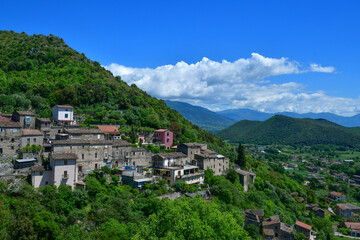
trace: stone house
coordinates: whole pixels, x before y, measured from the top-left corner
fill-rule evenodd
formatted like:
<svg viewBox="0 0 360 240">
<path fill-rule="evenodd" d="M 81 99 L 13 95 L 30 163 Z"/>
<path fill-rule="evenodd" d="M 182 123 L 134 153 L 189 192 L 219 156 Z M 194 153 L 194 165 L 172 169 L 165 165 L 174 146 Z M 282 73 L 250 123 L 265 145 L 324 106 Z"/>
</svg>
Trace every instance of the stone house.
<svg viewBox="0 0 360 240">
<path fill-rule="evenodd" d="M 31 168 L 31 176 L 32 186 L 35 188 L 40 188 L 48 185 L 53 183 L 52 176 L 52 171 L 46 171 L 44 167 L 42 166 L 34 166 L 32 167 Z"/>
<path fill-rule="evenodd" d="M 64 133 L 69 135 L 69 139 L 73 139 L 90 140 L 105 140 L 105 135 L 103 131 L 102 131 L 98 128 L 66 128 L 68 129 L 64 129 Z"/>
<path fill-rule="evenodd" d="M 13 155 L 17 154 L 17 153 L 20 148 L 20 139 L 22 134 L 21 130 L 21 126 L 18 122 L 14 122 L 9 120 L 5 121 L 0 121 L 0 155 Z"/>
<path fill-rule="evenodd" d="M 356 214 L 360 213 L 360 207 L 354 205 L 349 203 L 343 203 L 341 204 L 337 204 L 335 209 L 335 213 L 341 217 L 346 218 L 350 218 L 355 214 Z"/>
<path fill-rule="evenodd" d="M 303 233 L 306 237 L 307 240 L 311 238 L 311 234 L 312 226 L 309 225 L 299 221 L 296 221 L 295 225 L 295 229 L 297 234 Z"/>
<path fill-rule="evenodd" d="M 43 145 L 44 138 L 43 133 L 36 129 L 22 129 L 22 135 L 20 141 L 20 149 L 24 148 L 25 147 L 29 144 L 30 146 L 33 145 L 38 145 L 42 147 Z"/>
<path fill-rule="evenodd" d="M 48 118 L 36 118 L 36 128 L 40 130 L 44 135 L 44 138 L 50 139 L 51 124 L 51 120 Z"/>
<path fill-rule="evenodd" d="M 264 219 L 264 210 L 262 209 L 249 209 L 245 211 L 245 217 L 244 226 L 246 226 L 250 224 L 252 224 L 258 227 L 260 227 L 260 225 Z"/>
<path fill-rule="evenodd" d="M 248 191 L 249 185 L 255 183 L 256 174 L 254 173 L 242 170 L 239 168 L 240 169 L 236 169 L 237 174 L 238 172 L 240 182 L 244 188 L 244 192 Z"/>
<path fill-rule="evenodd" d="M 146 167 L 151 167 L 152 165 L 152 155 L 151 151 L 149 151 L 143 148 L 132 148 L 131 150 L 131 154 L 129 160 L 130 164 L 128 164 L 135 167 L 139 166 Z"/>
<path fill-rule="evenodd" d="M 161 153 L 157 154 L 152 157 L 153 166 L 156 168 L 164 168 L 174 166 L 182 166 L 188 164 L 189 161 L 187 155 L 183 154 L 185 153 L 177 152 L 172 152 L 170 153 Z"/>
<path fill-rule="evenodd" d="M 98 127 L 103 133 L 106 140 L 108 140 L 121 139 L 121 135 L 117 127 L 113 125 L 105 126 L 107 125 L 99 125 Z"/>
<path fill-rule="evenodd" d="M 263 220 L 262 226 L 263 224 L 263 235 L 265 239 L 286 240 L 293 240 L 294 236 L 292 227 L 281 222 L 280 221 L 279 216 L 273 216 L 268 219 L 264 221 Z"/>
<path fill-rule="evenodd" d="M 329 195 L 330 198 L 337 201 L 346 201 L 346 195 L 342 194 L 343 193 L 332 191 L 334 192 L 330 192 Z"/>
<path fill-rule="evenodd" d="M 12 120 L 16 122 L 19 122 L 22 128 L 29 129 L 35 129 L 35 114 L 31 112 L 27 111 L 15 111 L 12 116 Z"/>
<path fill-rule="evenodd" d="M 340 227 L 345 228 L 350 230 L 350 236 L 355 237 L 360 237 L 360 222 L 342 222 L 340 225 Z"/>
<path fill-rule="evenodd" d="M 200 154 L 202 150 L 207 148 L 206 144 L 192 143 L 184 143 L 177 146 L 177 151 L 180 152 L 181 152 L 187 155 L 189 160 L 191 160 L 195 159 L 195 154 Z"/>
<path fill-rule="evenodd" d="M 200 168 L 204 170 L 208 169 L 212 169 L 214 173 L 214 175 L 225 175 L 227 170 L 229 169 L 229 166 L 230 160 L 221 155 L 218 154 L 218 156 L 215 152 L 208 154 L 210 153 L 205 153 L 211 151 L 209 150 L 201 154 L 195 154 L 196 163 Z"/>
</svg>

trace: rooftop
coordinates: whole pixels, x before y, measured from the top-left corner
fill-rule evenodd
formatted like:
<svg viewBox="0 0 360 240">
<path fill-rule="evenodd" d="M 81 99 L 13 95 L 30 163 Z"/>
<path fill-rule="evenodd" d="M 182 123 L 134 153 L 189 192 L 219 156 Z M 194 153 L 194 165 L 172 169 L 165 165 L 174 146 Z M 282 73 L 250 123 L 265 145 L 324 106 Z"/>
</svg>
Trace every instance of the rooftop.
<svg viewBox="0 0 360 240">
<path fill-rule="evenodd" d="M 360 222 L 344 222 L 344 223 L 346 227 L 346 228 L 356 230 L 360 230 Z"/>
<path fill-rule="evenodd" d="M 338 207 L 342 210 L 350 209 L 351 210 L 359 210 L 360 208 L 360 207 L 357 206 L 349 203 L 343 203 L 341 204 L 337 204 Z"/>
<path fill-rule="evenodd" d="M 155 132 L 161 132 L 170 131 L 167 129 L 157 129 L 159 130 L 155 130 Z"/>
<path fill-rule="evenodd" d="M 45 171 L 45 168 L 42 166 L 34 166 L 30 168 L 32 169 L 31 170 L 32 172 Z"/>
<path fill-rule="evenodd" d="M 51 122 L 50 118 L 37 118 L 38 121 L 45 122 Z"/>
<path fill-rule="evenodd" d="M 35 116 L 35 113 L 33 113 L 29 111 L 17 111 L 15 112 L 22 116 Z"/>
<path fill-rule="evenodd" d="M 33 129 L 22 129 L 22 135 L 25 136 L 43 136 L 43 132 L 42 134 L 39 130 Z"/>
<path fill-rule="evenodd" d="M 239 169 L 236 169 L 236 172 L 240 175 L 244 176 L 249 175 L 256 175 L 254 173 Z"/>
<path fill-rule="evenodd" d="M 98 127 L 103 133 L 108 134 L 120 134 L 120 132 L 119 132 L 117 127 L 113 125 L 98 125 Z"/>
<path fill-rule="evenodd" d="M 333 191 L 334 192 L 330 192 L 329 195 L 332 196 L 340 197 L 341 196 L 347 196 L 343 194 L 342 193 Z"/>
<path fill-rule="evenodd" d="M 0 121 L 0 127 L 5 128 L 21 128 L 21 125 L 17 122 L 9 121 L 11 122 Z"/>
<path fill-rule="evenodd" d="M 70 134 L 103 134 L 103 132 L 98 128 L 75 128 L 73 129 L 65 129 L 64 131 Z"/>
<path fill-rule="evenodd" d="M 0 115 L 0 122 L 11 122 L 11 120 L 7 118 Z"/>
<path fill-rule="evenodd" d="M 68 108 L 73 109 L 73 107 L 69 105 L 56 105 L 56 107 L 61 108 Z"/>
<path fill-rule="evenodd" d="M 55 153 L 51 154 L 51 155 L 54 160 L 74 160 L 74 159 L 76 160 L 77 159 L 77 155 L 73 153 Z"/>
<path fill-rule="evenodd" d="M 298 222 L 297 220 L 295 225 L 301 227 L 310 231 L 312 230 L 312 226 L 309 225 L 299 221 Z"/>
<path fill-rule="evenodd" d="M 183 158 L 188 156 L 181 152 L 171 152 L 169 153 L 160 153 L 155 155 L 155 156 L 159 156 L 164 159 L 171 158 Z"/>
</svg>

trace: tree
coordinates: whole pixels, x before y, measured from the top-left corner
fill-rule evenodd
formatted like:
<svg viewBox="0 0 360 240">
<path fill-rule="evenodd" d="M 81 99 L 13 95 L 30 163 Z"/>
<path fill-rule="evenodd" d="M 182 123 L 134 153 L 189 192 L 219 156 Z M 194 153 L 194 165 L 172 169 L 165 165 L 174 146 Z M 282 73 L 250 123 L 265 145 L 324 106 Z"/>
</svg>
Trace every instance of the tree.
<svg viewBox="0 0 360 240">
<path fill-rule="evenodd" d="M 242 168 L 244 168 L 246 165 L 246 161 L 245 148 L 241 145 L 243 144 L 239 143 L 238 150 L 238 156 L 236 161 L 236 165 L 237 164 Z"/>
<path fill-rule="evenodd" d="M 239 181 L 239 177 L 237 173 L 234 169 L 233 170 L 232 168 L 228 170 L 226 174 L 226 178 L 232 182 L 233 183 L 237 182 Z"/>
</svg>

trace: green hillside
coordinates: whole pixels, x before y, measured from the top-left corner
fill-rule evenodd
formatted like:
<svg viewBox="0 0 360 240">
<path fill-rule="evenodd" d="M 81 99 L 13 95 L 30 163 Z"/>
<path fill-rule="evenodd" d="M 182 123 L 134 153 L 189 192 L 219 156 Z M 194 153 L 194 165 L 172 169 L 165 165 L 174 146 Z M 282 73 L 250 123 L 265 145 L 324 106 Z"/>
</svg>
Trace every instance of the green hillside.
<svg viewBox="0 0 360 240">
<path fill-rule="evenodd" d="M 165 101 L 168 106 L 182 114 L 188 120 L 204 129 L 214 133 L 226 128 L 235 123 L 235 121 L 226 117 L 220 115 L 205 108 L 197 106 L 192 105 L 187 103 L 174 101 L 169 101 Z"/>
<path fill-rule="evenodd" d="M 87 116 L 86 123 L 112 123 L 116 122 L 124 128 L 134 127 L 140 130 L 150 130 L 160 128 L 168 128 L 175 132 L 175 143 L 201 141 L 210 143 L 211 147 L 225 154 L 225 145 L 220 138 L 216 138 L 211 134 L 188 121 L 182 115 L 166 106 L 165 102 L 152 97 L 134 85 L 129 86 L 119 77 L 114 77 L 112 73 L 103 68 L 98 62 L 89 60 L 85 55 L 70 48 L 61 38 L 51 35 L 28 35 L 24 33 L 16 33 L 12 31 L 0 31 L 0 111 L 12 113 L 15 109 L 32 110 L 40 117 L 51 117 L 51 107 L 57 104 L 70 104 L 76 108 L 76 113 Z"/>
<path fill-rule="evenodd" d="M 251 143 L 267 145 L 272 144 L 297 145 L 304 145 L 325 144 L 340 145 L 352 147 L 358 146 L 360 141 L 360 135 L 355 131 L 358 129 L 347 128 L 323 119 L 297 119 L 279 115 L 277 115 L 263 122 L 247 121 L 241 121 L 222 131 L 218 135 L 224 139 L 233 142 Z"/>
</svg>

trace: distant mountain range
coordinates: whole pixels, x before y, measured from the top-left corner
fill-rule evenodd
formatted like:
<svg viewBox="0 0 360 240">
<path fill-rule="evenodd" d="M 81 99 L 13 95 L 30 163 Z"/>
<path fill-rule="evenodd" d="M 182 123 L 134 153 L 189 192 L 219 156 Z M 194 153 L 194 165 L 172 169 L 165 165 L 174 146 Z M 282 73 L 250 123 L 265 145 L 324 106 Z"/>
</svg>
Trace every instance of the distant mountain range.
<svg viewBox="0 0 360 240">
<path fill-rule="evenodd" d="M 182 102 L 173 101 L 165 100 L 167 106 L 177 111 L 181 114 L 187 119 L 200 127 L 209 131 L 213 133 L 217 132 L 230 126 L 236 122 L 236 121 L 227 117 L 220 115 L 205 108 L 197 106 L 194 106 L 190 104 Z"/>
<path fill-rule="evenodd" d="M 241 120 L 248 120 L 263 121 L 268 119 L 276 115 L 281 115 L 296 118 L 325 119 L 329 121 L 333 122 L 346 127 L 360 127 L 360 114 L 350 117 L 345 117 L 330 113 L 308 113 L 302 114 L 290 112 L 270 113 L 266 113 L 254 110 L 246 109 L 233 109 L 216 112 L 214 112 L 202 107 L 192 105 L 187 103 L 175 101 L 171 101 L 167 100 L 166 103 L 169 107 L 179 112 L 187 119 L 193 123 L 213 133 L 215 133 Z"/>
<path fill-rule="evenodd" d="M 339 145 L 353 147 L 360 146 L 360 128 L 354 128 L 344 127 L 324 119 L 299 119 L 280 115 L 276 115 L 264 121 L 256 121 L 242 120 L 233 125 L 228 128 L 223 130 L 217 134 L 220 137 L 231 142 L 236 142 L 260 144 L 265 145 L 273 144 L 296 145 L 307 145 L 324 144 Z"/>
</svg>

